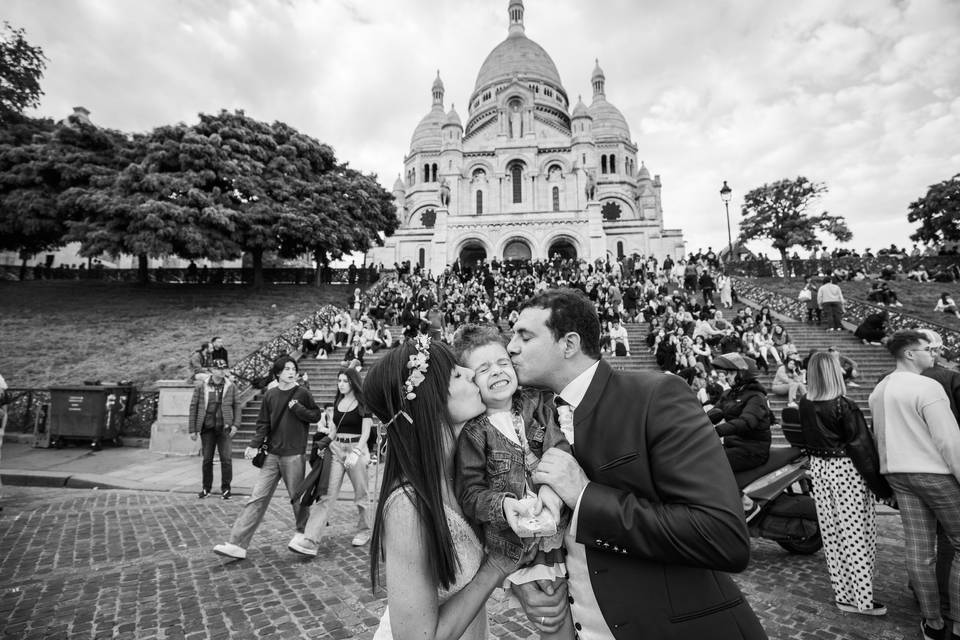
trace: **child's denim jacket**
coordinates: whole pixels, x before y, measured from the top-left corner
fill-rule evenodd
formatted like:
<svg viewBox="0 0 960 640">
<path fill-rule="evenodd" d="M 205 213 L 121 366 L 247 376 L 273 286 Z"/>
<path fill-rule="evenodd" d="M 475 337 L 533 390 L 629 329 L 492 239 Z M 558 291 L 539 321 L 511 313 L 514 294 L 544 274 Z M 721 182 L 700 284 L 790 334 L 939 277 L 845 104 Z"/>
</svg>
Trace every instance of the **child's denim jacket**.
<svg viewBox="0 0 960 640">
<path fill-rule="evenodd" d="M 482 527 L 487 550 L 497 552 L 518 561 L 523 553 L 524 544 L 508 525 L 503 510 L 504 497 L 522 498 L 525 492 L 526 480 L 524 456 L 519 447 L 505 438 L 484 414 L 467 422 L 459 437 L 457 445 L 455 485 L 458 500 L 465 515 L 475 527 Z M 571 447 L 559 428 L 553 392 L 539 389 L 521 389 L 514 395 L 512 410 L 523 417 L 526 438 L 533 453 L 539 460 L 547 449 L 557 446 L 569 453 Z M 569 521 L 568 515 L 561 524 Z"/>
</svg>

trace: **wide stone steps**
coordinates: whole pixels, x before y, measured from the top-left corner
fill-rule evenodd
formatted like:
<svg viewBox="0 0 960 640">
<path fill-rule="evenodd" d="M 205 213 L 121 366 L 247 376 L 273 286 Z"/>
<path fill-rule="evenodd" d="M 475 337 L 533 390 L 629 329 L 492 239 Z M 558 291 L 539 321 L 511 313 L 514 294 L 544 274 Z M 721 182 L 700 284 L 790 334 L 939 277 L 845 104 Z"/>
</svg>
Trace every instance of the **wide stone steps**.
<svg viewBox="0 0 960 640">
<path fill-rule="evenodd" d="M 883 347 L 863 344 L 849 332 L 827 332 L 820 327 L 783 319 L 782 323 L 796 345 L 799 353 L 803 356 L 812 348 L 823 349 L 832 345 L 857 362 L 860 375 L 858 381 L 861 387 L 848 387 L 847 395 L 858 404 L 869 422 L 870 418 L 868 398 L 880 376 L 893 368 L 893 359 Z M 336 379 L 341 366 L 342 349 L 322 361 L 311 357 L 299 359 L 300 370 L 307 374 L 312 395 L 319 405 L 333 402 L 336 391 Z M 614 369 L 628 371 L 659 370 L 654 357 L 645 343 L 648 327 L 646 323 L 626 323 L 631 349 L 631 356 L 615 357 L 608 355 L 604 356 Z M 241 426 L 234 440 L 234 455 L 239 457 L 252 438 L 263 394 L 259 393 L 243 407 Z M 769 393 L 768 399 L 778 423 L 787 398 Z M 759 380 L 769 390 L 776 367 L 772 367 L 768 374 L 761 373 Z M 384 352 L 366 354 L 365 370 L 380 358 Z M 786 444 L 779 427 L 774 426 L 774 444 Z M 402 327 L 389 327 L 394 338 L 402 334 Z M 733 316 L 736 309 L 724 312 L 727 319 Z M 737 305 L 746 307 L 752 314 L 755 310 L 747 305 Z"/>
</svg>

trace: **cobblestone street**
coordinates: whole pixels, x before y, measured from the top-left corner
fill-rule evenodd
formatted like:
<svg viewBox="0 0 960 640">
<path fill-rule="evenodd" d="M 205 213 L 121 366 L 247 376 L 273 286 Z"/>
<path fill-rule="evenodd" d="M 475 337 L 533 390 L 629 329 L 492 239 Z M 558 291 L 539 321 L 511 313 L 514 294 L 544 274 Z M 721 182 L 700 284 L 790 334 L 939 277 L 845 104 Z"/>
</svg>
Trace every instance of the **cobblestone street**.
<svg viewBox="0 0 960 640">
<path fill-rule="evenodd" d="M 366 549 L 349 546 L 355 515 L 349 502 L 338 503 L 327 541 L 317 559 L 305 559 L 286 550 L 292 524 L 291 512 L 278 491 L 245 561 L 229 561 L 212 554 L 211 547 L 225 538 L 245 500 L 198 499 L 186 494 L 108 490 L 58 490 L 6 486 L 0 522 L 0 617 L 3 639 L 42 638 L 137 638 L 152 639 L 203 638 L 370 638 L 385 605 L 384 594 L 371 595 Z M 900 521 L 895 514 L 880 515 L 879 572 L 875 597 L 889 606 L 888 616 L 873 618 L 841 613 L 832 604 L 832 596 L 822 552 L 810 557 L 790 556 L 773 543 L 754 540 L 751 568 L 736 578 L 759 615 L 771 639 L 876 640 L 918 639 L 918 608 L 906 589 Z M 489 606 L 492 635 L 506 639 L 535 637 L 520 611 L 499 594 Z"/>
</svg>

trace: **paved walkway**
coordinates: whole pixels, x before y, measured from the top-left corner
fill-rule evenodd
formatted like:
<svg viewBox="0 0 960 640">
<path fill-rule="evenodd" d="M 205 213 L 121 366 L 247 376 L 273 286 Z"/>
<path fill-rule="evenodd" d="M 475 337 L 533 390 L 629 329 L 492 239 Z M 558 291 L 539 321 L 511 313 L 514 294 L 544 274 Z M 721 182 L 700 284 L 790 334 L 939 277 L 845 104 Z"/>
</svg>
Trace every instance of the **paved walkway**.
<svg viewBox="0 0 960 640">
<path fill-rule="evenodd" d="M 105 446 L 98 452 L 84 446 L 65 446 L 61 449 L 35 448 L 31 445 L 12 442 L 5 442 L 0 457 L 0 478 L 4 484 L 12 485 L 79 488 L 121 489 L 183 493 L 195 493 L 200 490 L 201 460 L 199 456 L 166 455 L 152 452 L 147 448 Z M 234 457 L 232 490 L 236 496 L 249 495 L 253 487 L 258 470 L 249 461 Z M 214 490 L 219 492 L 220 480 L 219 459 L 214 456 Z M 379 476 L 375 466 L 369 467 L 371 488 Z M 349 491 L 341 499 L 350 499 L 353 493 Z"/>
<path fill-rule="evenodd" d="M 317 559 L 307 561 L 286 551 L 292 520 L 283 490 L 278 491 L 245 562 L 226 562 L 209 552 L 212 545 L 224 539 L 251 489 L 257 470 L 247 461 L 234 458 L 234 500 L 198 499 L 200 457 L 169 456 L 131 447 L 40 449 L 10 441 L 3 445 L 0 474 L 5 485 L 0 516 L 0 575 L 4 576 L 0 599 L 0 638 L 82 637 L 157 638 L 229 637 L 244 638 L 369 638 L 385 605 L 384 594 L 370 592 L 367 549 L 349 546 L 355 516 L 346 490 L 332 518 L 327 542 Z M 905 587 L 902 526 L 895 512 L 881 509 L 876 597 L 888 605 L 890 614 L 878 619 L 840 613 L 834 606 L 822 552 L 809 557 L 791 556 L 769 541 L 754 540 L 751 567 L 735 577 L 773 639 L 864 640 L 904 640 L 917 638 L 918 608 Z M 535 637 L 520 611 L 500 593 L 489 606 L 492 634 L 507 639 Z M 371 486 L 377 480 L 377 468 L 370 466 Z M 219 468 L 215 467 L 215 487 L 219 481 Z"/>
</svg>

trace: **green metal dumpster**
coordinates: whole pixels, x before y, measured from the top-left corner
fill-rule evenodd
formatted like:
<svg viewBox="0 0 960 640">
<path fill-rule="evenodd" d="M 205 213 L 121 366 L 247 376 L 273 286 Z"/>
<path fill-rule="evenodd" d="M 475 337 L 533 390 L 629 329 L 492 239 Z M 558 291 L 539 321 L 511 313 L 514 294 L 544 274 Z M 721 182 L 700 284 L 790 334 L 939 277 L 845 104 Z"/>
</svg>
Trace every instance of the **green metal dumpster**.
<svg viewBox="0 0 960 640">
<path fill-rule="evenodd" d="M 50 387 L 49 432 L 52 446 L 61 446 L 64 440 L 88 440 L 94 449 L 99 449 L 102 442 L 106 440 L 120 445 L 119 434 L 123 425 L 131 392 L 129 387 L 110 385 L 68 385 Z"/>
</svg>

